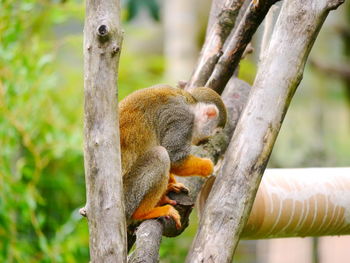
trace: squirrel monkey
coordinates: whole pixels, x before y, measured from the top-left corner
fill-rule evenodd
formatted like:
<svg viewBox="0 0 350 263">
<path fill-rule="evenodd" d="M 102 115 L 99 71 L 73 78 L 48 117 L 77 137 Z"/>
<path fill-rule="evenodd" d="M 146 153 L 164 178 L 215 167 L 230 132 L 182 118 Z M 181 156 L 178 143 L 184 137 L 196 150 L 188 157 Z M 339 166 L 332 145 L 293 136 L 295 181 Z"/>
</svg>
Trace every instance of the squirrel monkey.
<svg viewBox="0 0 350 263">
<path fill-rule="evenodd" d="M 191 145 L 199 143 L 214 134 L 218 128 L 224 128 L 226 121 L 226 109 L 219 95 L 214 91 L 208 88 L 197 88 L 190 92 L 164 85 L 158 85 L 134 92 L 121 101 L 119 105 L 122 168 L 126 215 L 128 224 L 133 220 L 141 220 L 164 216 L 173 218 L 178 229 L 181 225 L 180 217 L 176 209 L 169 204 L 176 204 L 175 200 L 171 200 L 166 196 L 166 192 L 186 190 L 184 185 L 176 182 L 174 175 L 185 176 L 197 175 L 202 176 L 209 176 L 213 171 L 213 164 L 210 160 L 190 155 Z"/>
</svg>

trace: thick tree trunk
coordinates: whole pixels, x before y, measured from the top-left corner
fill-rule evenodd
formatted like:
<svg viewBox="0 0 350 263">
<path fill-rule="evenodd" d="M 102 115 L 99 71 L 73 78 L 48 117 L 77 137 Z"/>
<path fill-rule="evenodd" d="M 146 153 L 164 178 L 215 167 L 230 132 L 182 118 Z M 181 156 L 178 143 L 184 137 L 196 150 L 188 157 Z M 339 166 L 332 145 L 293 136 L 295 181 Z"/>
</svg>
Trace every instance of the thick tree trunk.
<svg viewBox="0 0 350 263">
<path fill-rule="evenodd" d="M 84 64 L 85 76 L 84 80 L 85 92 L 85 115 L 84 132 L 85 136 L 84 149 L 85 172 L 87 192 L 87 204 L 83 211 L 88 218 L 90 237 L 90 250 L 91 262 L 126 262 L 126 228 L 124 210 L 123 191 L 121 174 L 117 92 L 116 86 L 117 80 L 117 69 L 122 39 L 122 34 L 120 24 L 120 2 L 116 0 L 88 0 L 86 4 L 86 16 L 84 32 Z"/>
<path fill-rule="evenodd" d="M 223 166 L 210 194 L 201 220 L 199 229 L 197 233 L 190 252 L 187 258 L 187 262 L 231 262 L 234 251 L 238 243 L 241 232 L 248 218 L 261 177 L 264 171 L 282 122 L 292 97 L 301 79 L 307 57 L 319 31 L 329 11 L 341 4 L 342 0 L 297 0 L 284 2 L 268 49 L 259 69 L 248 103 L 243 112 L 234 135 L 230 143 Z"/>
</svg>

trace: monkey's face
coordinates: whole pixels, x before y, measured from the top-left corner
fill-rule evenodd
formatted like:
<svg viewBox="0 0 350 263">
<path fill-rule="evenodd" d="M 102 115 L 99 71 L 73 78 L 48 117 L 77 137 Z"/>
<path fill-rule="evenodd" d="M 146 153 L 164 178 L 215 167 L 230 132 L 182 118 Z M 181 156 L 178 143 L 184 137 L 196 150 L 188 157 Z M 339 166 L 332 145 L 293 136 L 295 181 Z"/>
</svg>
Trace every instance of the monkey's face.
<svg viewBox="0 0 350 263">
<path fill-rule="evenodd" d="M 219 118 L 219 111 L 217 107 L 213 104 L 201 103 L 197 103 L 194 107 L 194 116 L 195 114 L 194 122 L 194 126 L 192 136 L 192 143 L 196 145 L 205 140 L 216 133 L 220 128 L 218 128 Z"/>
</svg>

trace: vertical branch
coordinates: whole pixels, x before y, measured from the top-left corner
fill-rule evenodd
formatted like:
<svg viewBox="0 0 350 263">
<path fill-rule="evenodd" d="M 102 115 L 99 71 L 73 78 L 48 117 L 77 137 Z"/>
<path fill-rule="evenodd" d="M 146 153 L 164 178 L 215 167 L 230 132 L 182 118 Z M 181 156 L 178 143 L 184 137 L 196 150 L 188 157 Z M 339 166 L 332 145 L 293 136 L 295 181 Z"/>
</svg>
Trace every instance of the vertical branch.
<svg viewBox="0 0 350 263">
<path fill-rule="evenodd" d="M 117 81 L 117 69 L 122 39 L 122 33 L 120 25 L 120 2 L 116 0 L 88 0 L 86 4 L 86 16 L 84 32 L 84 69 L 85 73 L 84 82 L 85 105 L 84 124 L 84 155 L 87 196 L 87 203 L 84 211 L 88 219 L 90 236 L 90 250 L 91 262 L 126 262 L 126 228 L 124 210 L 123 191 L 121 174 L 117 95 L 116 85 Z"/>
<path fill-rule="evenodd" d="M 187 258 L 187 262 L 231 262 L 236 247 L 243 228 L 247 220 L 263 173 L 290 102 L 297 87 L 301 80 L 306 60 L 319 31 L 330 9 L 335 8 L 343 2 L 342 0 L 295 0 L 284 2 L 268 49 L 262 61 L 247 104 L 238 123 L 237 128 L 228 148 L 221 171 L 214 184 L 206 204 L 199 228 Z"/>
</svg>

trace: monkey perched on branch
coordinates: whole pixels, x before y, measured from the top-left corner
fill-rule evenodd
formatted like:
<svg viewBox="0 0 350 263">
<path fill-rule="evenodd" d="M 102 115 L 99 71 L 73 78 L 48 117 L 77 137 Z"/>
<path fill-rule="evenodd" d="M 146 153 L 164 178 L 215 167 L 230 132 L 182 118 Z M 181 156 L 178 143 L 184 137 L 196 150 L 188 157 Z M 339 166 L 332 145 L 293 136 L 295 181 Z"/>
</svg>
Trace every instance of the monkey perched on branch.
<svg viewBox="0 0 350 263">
<path fill-rule="evenodd" d="M 159 85 L 137 91 L 133 93 L 120 102 L 119 110 L 120 116 L 120 124 L 122 169 L 126 216 L 128 224 L 135 220 L 142 220 L 164 216 L 173 218 L 177 227 L 181 227 L 180 217 L 177 211 L 173 206 L 177 203 L 166 196 L 169 191 L 179 192 L 188 190 L 183 184 L 176 182 L 174 175 L 185 176 L 197 175 L 202 176 L 209 176 L 213 171 L 213 164 L 211 160 L 190 155 L 191 144 L 198 144 L 212 135 L 225 126 L 227 116 L 226 109 L 219 95 L 209 88 L 196 88 L 190 92 L 164 85 Z"/>
</svg>

